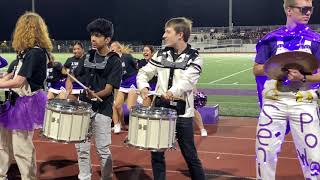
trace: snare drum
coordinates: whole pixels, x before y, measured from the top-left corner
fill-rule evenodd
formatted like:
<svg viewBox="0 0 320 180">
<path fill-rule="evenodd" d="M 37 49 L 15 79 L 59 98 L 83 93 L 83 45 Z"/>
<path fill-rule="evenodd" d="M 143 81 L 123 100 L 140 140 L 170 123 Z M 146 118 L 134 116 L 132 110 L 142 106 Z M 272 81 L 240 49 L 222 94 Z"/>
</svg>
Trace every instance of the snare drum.
<svg viewBox="0 0 320 180">
<path fill-rule="evenodd" d="M 49 139 L 57 142 L 72 143 L 77 143 L 86 141 L 88 137 L 90 124 L 91 109 L 91 105 L 87 103 L 80 101 L 75 100 L 53 99 L 48 102 L 46 109 L 45 115 L 45 119 L 43 127 L 42 135 Z"/>
<path fill-rule="evenodd" d="M 129 146 L 132 146 L 141 149 L 145 150 L 158 151 L 163 151 L 169 149 L 175 148 L 175 135 L 177 114 L 175 110 L 170 109 L 166 108 L 150 107 L 145 107 L 135 106 L 132 110 L 130 116 L 128 135 L 126 142 Z"/>
</svg>

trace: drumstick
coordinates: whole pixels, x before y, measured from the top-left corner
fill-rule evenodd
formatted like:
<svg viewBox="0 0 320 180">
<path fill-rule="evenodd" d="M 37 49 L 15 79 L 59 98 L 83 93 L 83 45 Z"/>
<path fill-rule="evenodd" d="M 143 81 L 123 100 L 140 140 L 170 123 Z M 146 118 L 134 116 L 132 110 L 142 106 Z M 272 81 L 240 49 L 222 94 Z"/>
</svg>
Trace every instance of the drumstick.
<svg viewBox="0 0 320 180">
<path fill-rule="evenodd" d="M 73 76 L 69 73 L 67 71 L 66 74 L 77 83 L 83 88 L 86 90 L 91 90 L 83 84 Z M 94 93 L 93 92 L 93 96 L 97 98 L 100 102 L 103 102 L 103 100 L 98 96 Z"/>
<path fill-rule="evenodd" d="M 160 97 L 163 95 L 155 92 L 150 92 L 150 90 L 148 95 L 152 95 Z M 175 100 L 185 100 L 182 98 L 173 96 L 172 98 Z"/>
<path fill-rule="evenodd" d="M 160 98 L 161 94 L 153 92 L 150 92 L 149 90 L 148 96 L 154 95 L 155 96 L 159 96 Z M 141 92 L 138 90 L 136 90 L 136 93 L 139 95 L 141 95 Z"/>
<path fill-rule="evenodd" d="M 154 92 L 149 91 L 148 96 L 152 95 L 160 97 L 162 96 L 162 94 Z M 182 98 L 173 96 L 172 98 L 175 100 L 183 100 L 184 102 L 184 99 Z M 137 92 L 136 90 L 137 94 L 141 95 L 141 92 L 137 90 Z"/>
</svg>

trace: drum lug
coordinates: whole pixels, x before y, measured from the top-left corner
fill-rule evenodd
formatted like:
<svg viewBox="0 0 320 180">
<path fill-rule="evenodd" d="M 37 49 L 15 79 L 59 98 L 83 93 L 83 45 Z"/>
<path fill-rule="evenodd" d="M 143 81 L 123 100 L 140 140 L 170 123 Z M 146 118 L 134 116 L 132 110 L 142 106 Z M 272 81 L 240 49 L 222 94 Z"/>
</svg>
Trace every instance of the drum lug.
<svg viewBox="0 0 320 180">
<path fill-rule="evenodd" d="M 83 141 L 86 142 L 91 142 L 92 132 L 88 132 L 88 133 L 85 140 Z"/>
<path fill-rule="evenodd" d="M 174 142 L 172 146 L 169 150 L 174 151 L 172 150 L 176 150 L 177 144 L 176 146 L 176 142 Z"/>
</svg>

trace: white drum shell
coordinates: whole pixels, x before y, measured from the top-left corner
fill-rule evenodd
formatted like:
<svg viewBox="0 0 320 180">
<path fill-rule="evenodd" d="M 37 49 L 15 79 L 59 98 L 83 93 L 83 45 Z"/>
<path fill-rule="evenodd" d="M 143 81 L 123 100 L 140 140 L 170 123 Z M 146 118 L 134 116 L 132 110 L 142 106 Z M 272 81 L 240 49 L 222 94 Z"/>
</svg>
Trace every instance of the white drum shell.
<svg viewBox="0 0 320 180">
<path fill-rule="evenodd" d="M 54 106 L 50 105 L 50 101 L 46 109 L 45 115 L 45 119 L 43 127 L 42 134 L 49 139 L 58 142 L 72 143 L 83 142 L 87 140 L 90 126 L 90 117 L 91 113 L 90 109 L 83 111 L 76 111 L 68 110 L 61 108 L 60 109 Z"/>
<path fill-rule="evenodd" d="M 141 112 L 135 108 L 139 107 L 134 107 L 130 115 L 129 127 L 128 134 L 127 144 L 135 147 L 140 149 L 158 151 L 169 149 L 174 147 L 175 143 L 175 139 L 176 121 L 177 116 L 175 111 L 164 108 L 159 108 L 155 109 L 151 108 L 146 108 Z M 161 115 L 161 110 L 165 111 L 167 112 Z"/>
</svg>

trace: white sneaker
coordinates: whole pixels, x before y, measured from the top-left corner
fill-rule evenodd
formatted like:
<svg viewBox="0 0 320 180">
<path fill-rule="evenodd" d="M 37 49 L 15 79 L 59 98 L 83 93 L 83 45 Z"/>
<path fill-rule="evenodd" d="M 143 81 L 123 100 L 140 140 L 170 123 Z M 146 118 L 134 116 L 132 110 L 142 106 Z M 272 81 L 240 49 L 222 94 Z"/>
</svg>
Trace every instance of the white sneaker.
<svg viewBox="0 0 320 180">
<path fill-rule="evenodd" d="M 121 132 L 121 125 L 122 124 L 118 123 L 114 125 L 114 133 L 117 134 Z"/>
<path fill-rule="evenodd" d="M 206 129 L 201 129 L 201 136 L 205 137 L 206 135 L 207 137 L 207 133 Z"/>
</svg>

